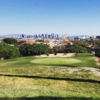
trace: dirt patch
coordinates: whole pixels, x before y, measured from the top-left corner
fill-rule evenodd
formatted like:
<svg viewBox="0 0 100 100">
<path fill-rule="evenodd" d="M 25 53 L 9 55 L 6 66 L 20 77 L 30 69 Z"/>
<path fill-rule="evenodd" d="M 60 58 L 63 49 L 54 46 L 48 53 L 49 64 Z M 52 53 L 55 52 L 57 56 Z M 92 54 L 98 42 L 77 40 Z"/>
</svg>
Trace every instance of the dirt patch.
<svg viewBox="0 0 100 100">
<path fill-rule="evenodd" d="M 96 76 L 100 76 L 100 70 L 97 68 L 83 67 L 73 67 L 75 68 L 69 67 L 65 67 L 61 68 L 61 67 L 57 70 L 56 70 L 52 73 L 53 75 L 56 71 L 56 73 L 65 74 L 67 73 L 72 74 L 75 72 L 77 72 L 79 74 L 88 74 L 86 73 L 91 74 L 92 74 Z M 50 74 L 51 74 L 51 73 L 50 72 Z"/>
<path fill-rule="evenodd" d="M 97 65 L 100 65 L 100 58 L 95 56 L 94 58 L 96 62 Z"/>
<path fill-rule="evenodd" d="M 74 74 L 72 73 L 76 71 L 80 73 L 80 70 L 84 69 L 82 70 L 86 71 L 91 71 L 87 73 L 92 74 L 93 74 L 97 76 L 100 76 L 100 70 L 97 68 L 84 67 L 79 67 L 81 68 L 77 67 L 75 68 L 71 69 L 73 68 L 70 68 L 66 69 L 70 71 L 69 72 L 70 74 Z"/>
<path fill-rule="evenodd" d="M 100 70 L 98 68 L 94 68 L 82 67 L 81 69 L 89 70 L 91 73 L 97 76 L 100 76 Z"/>
</svg>

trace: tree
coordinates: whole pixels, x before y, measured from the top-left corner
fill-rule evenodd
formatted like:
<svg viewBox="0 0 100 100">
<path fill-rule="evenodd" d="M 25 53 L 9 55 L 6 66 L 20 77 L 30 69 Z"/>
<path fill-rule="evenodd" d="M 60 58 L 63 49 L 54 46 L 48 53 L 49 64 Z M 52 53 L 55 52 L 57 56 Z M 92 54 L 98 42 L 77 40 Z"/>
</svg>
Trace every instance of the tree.
<svg viewBox="0 0 100 100">
<path fill-rule="evenodd" d="M 83 46 L 79 45 L 67 45 L 66 48 L 68 48 L 68 52 L 83 53 L 86 53 L 87 52 L 87 48 Z"/>
<path fill-rule="evenodd" d="M 15 47 L 10 46 L 7 44 L 3 42 L 1 42 L 0 45 L 0 58 L 3 57 L 6 59 L 11 58 L 18 57 L 20 54 L 19 49 L 18 49 Z"/>
<path fill-rule="evenodd" d="M 35 44 L 31 45 L 29 44 L 25 44 L 21 46 L 20 45 L 19 50 L 22 56 L 26 56 L 35 55 L 47 54 L 48 55 L 50 50 L 49 49 L 48 45 L 42 44 Z"/>
<path fill-rule="evenodd" d="M 55 53 L 65 53 L 65 48 L 66 50 L 65 45 L 61 45 L 59 46 L 54 46 L 53 48 Z"/>
<path fill-rule="evenodd" d="M 78 40 L 79 41 L 74 41 L 73 44 L 76 45 L 80 45 L 85 47 L 89 46 L 89 45 L 88 41 Z"/>
<path fill-rule="evenodd" d="M 6 38 L 2 40 L 4 41 L 4 42 L 8 44 L 12 44 L 17 45 L 18 43 L 16 39 L 12 38 Z"/>
<path fill-rule="evenodd" d="M 95 49 L 95 55 L 99 57 L 100 57 L 100 49 Z"/>
</svg>

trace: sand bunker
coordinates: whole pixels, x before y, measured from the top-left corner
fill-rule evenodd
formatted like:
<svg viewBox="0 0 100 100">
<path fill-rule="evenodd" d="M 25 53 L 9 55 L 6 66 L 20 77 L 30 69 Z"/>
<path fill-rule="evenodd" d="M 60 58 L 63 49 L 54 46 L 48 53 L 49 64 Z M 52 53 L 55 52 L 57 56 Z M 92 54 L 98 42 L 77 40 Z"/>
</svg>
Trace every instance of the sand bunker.
<svg viewBox="0 0 100 100">
<path fill-rule="evenodd" d="M 36 56 L 34 57 L 40 58 L 44 58 L 42 57 L 46 58 L 45 57 L 49 58 L 54 57 L 73 57 L 77 54 L 75 53 L 66 53 L 68 54 L 60 53 L 55 54 L 57 55 L 51 54 L 48 55 L 48 56 L 44 54 L 45 55 Z"/>
</svg>

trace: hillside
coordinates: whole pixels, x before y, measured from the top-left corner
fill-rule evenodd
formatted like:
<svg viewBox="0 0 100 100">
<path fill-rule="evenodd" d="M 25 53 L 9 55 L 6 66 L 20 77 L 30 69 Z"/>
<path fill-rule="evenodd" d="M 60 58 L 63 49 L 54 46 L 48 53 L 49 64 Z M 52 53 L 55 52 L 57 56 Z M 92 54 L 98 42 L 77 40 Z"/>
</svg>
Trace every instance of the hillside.
<svg viewBox="0 0 100 100">
<path fill-rule="evenodd" d="M 28 100 L 60 100 L 99 100 L 100 98 L 100 88 L 99 90 L 100 84 L 100 70 L 97 68 L 99 67 L 96 63 L 94 57 L 90 54 L 78 54 L 77 56 L 70 58 L 36 58 L 33 56 L 17 58 L 0 61 L 0 100 L 2 99 L 3 100 Z"/>
</svg>

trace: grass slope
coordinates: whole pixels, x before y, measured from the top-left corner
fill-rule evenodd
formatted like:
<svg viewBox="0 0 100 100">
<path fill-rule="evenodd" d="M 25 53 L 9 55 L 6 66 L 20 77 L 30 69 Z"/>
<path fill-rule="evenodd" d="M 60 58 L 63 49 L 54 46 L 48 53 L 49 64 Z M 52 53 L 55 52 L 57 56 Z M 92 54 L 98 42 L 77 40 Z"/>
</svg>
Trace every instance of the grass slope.
<svg viewBox="0 0 100 100">
<path fill-rule="evenodd" d="M 81 66 L 80 69 L 83 66 L 92 67 L 98 67 L 95 62 L 95 61 L 90 54 L 78 54 L 78 56 L 72 58 L 54 58 L 47 62 L 43 63 L 42 59 L 35 59 L 33 56 L 29 57 L 25 57 L 12 59 L 5 60 L 0 62 L 0 100 L 24 100 L 100 100 L 100 88 L 99 90 L 100 84 L 100 76 L 96 76 L 88 72 L 90 71 L 87 70 L 83 70 L 79 69 L 77 72 L 77 70 L 70 74 L 68 69 L 69 67 L 66 67 L 66 65 L 71 66 L 71 65 L 76 66 Z M 69 62 L 70 60 L 71 59 L 75 61 L 74 63 Z M 76 67 L 71 67 L 72 71 L 73 69 L 74 71 Z M 40 62 L 41 63 L 37 63 L 37 61 L 35 60 L 39 60 Z M 36 61 L 35 63 L 30 61 Z M 59 63 L 62 62 L 62 64 Z M 91 64 L 90 62 L 91 60 Z M 52 61 L 52 65 L 51 63 Z"/>
</svg>

